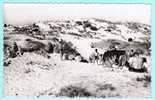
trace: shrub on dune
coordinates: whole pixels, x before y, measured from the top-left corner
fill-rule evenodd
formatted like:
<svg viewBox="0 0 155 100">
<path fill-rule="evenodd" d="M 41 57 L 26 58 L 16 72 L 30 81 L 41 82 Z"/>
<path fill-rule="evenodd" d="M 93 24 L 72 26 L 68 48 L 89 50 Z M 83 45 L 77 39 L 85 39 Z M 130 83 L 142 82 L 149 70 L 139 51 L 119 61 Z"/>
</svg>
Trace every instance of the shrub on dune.
<svg viewBox="0 0 155 100">
<path fill-rule="evenodd" d="M 60 92 L 56 95 L 59 96 L 71 97 L 88 97 L 93 96 L 93 94 L 85 89 L 85 88 L 75 86 L 69 85 L 71 86 L 68 86 L 61 88 Z"/>
<path fill-rule="evenodd" d="M 41 48 L 44 48 L 46 46 L 42 43 L 37 41 L 30 40 L 28 41 L 24 41 L 24 43 L 21 48 L 23 51 L 27 52 L 31 52 L 37 50 Z"/>
</svg>

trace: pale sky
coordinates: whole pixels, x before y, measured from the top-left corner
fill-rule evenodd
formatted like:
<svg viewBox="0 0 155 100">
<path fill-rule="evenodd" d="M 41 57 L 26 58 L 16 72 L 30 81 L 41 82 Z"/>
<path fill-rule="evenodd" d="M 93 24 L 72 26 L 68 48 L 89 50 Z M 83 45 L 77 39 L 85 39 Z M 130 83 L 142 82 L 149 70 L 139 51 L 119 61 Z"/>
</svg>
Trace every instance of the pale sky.
<svg viewBox="0 0 155 100">
<path fill-rule="evenodd" d="M 137 4 L 18 4 L 20 3 L 16 4 L 6 3 L 8 4 L 4 4 L 4 19 L 5 23 L 10 24 L 25 24 L 40 21 L 44 21 L 52 19 L 65 19 L 88 18 L 101 18 L 106 19 L 112 21 L 132 21 L 144 23 L 149 24 L 151 23 L 151 5 Z"/>
</svg>

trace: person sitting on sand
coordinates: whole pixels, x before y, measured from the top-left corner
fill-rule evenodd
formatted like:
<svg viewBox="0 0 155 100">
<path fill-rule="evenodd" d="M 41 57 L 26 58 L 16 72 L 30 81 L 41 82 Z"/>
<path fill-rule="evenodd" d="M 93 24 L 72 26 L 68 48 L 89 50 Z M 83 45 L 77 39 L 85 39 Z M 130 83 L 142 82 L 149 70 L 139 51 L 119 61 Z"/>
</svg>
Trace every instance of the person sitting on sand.
<svg viewBox="0 0 155 100">
<path fill-rule="evenodd" d="M 147 71 L 146 68 L 145 63 L 147 62 L 146 59 L 146 58 L 140 56 L 139 53 L 135 52 L 131 58 L 130 56 L 128 63 L 129 61 L 129 70 L 131 71 L 142 72 L 146 72 Z"/>
</svg>

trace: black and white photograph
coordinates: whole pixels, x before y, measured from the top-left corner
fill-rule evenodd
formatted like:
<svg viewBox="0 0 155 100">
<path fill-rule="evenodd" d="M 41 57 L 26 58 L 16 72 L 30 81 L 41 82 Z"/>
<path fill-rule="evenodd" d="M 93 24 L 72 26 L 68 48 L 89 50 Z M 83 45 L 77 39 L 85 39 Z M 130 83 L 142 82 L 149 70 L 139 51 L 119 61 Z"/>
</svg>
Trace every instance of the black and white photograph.
<svg viewBox="0 0 155 100">
<path fill-rule="evenodd" d="M 151 97 L 151 4 L 77 4 L 61 4 L 39 3 L 4 3 L 3 8 L 4 12 L 3 16 L 4 20 L 3 31 L 3 68 L 4 88 L 3 92 L 5 96 L 26 97 L 48 97 L 55 98 L 59 97 L 78 98 L 128 98 L 146 98 Z"/>
</svg>

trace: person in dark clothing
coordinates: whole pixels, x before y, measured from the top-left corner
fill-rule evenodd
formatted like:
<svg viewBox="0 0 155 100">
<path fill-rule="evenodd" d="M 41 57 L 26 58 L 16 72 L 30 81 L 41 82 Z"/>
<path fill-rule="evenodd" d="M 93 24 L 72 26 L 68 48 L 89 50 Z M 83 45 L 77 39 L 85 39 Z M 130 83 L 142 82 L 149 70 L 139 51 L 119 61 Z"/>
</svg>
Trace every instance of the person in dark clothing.
<svg viewBox="0 0 155 100">
<path fill-rule="evenodd" d="M 14 42 L 12 48 L 12 53 L 11 57 L 13 58 L 17 56 L 18 48 L 17 44 L 18 43 Z"/>
<path fill-rule="evenodd" d="M 99 55 L 98 49 L 95 49 L 94 58 L 95 56 L 95 63 L 97 63 L 98 65 Z"/>
</svg>

